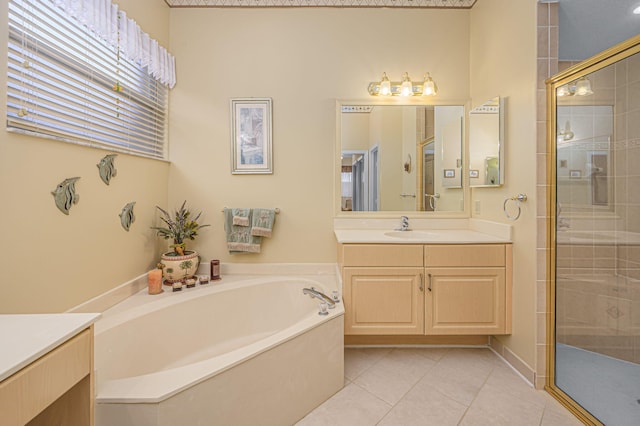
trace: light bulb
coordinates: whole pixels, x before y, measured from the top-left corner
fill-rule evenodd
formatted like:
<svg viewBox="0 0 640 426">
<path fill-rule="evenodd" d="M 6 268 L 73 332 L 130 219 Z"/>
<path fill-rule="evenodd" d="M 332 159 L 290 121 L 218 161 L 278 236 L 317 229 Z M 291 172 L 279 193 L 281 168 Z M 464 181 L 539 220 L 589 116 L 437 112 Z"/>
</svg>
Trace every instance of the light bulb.
<svg viewBox="0 0 640 426">
<path fill-rule="evenodd" d="M 422 95 L 425 96 L 432 96 L 437 94 L 437 87 L 435 83 L 428 72 L 427 74 L 426 72 L 423 85 L 423 90 Z"/>
<path fill-rule="evenodd" d="M 408 75 L 408 73 L 404 72 L 400 92 L 401 97 L 402 96 L 413 96 L 412 83 Z"/>
<path fill-rule="evenodd" d="M 391 84 L 386 74 L 386 72 L 383 72 L 383 76 L 381 82 L 380 81 L 379 95 L 383 96 L 387 96 L 391 95 Z"/>
<path fill-rule="evenodd" d="M 557 89 L 556 93 L 558 97 L 570 96 L 571 94 L 570 90 L 568 85 L 565 84 L 557 88 Z"/>
<path fill-rule="evenodd" d="M 576 82 L 576 86 L 575 95 L 580 96 L 584 96 L 593 94 L 593 93 L 590 82 L 587 78 L 583 77 Z"/>
</svg>

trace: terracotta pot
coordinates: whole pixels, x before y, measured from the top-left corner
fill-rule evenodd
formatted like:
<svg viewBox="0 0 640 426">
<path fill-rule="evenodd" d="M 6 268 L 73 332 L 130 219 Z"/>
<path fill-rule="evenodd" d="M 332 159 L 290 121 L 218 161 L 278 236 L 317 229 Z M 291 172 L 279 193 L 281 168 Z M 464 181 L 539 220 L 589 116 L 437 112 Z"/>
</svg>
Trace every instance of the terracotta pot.
<svg viewBox="0 0 640 426">
<path fill-rule="evenodd" d="M 165 284 L 171 284 L 175 282 L 181 281 L 194 276 L 199 265 L 199 260 L 200 258 L 197 252 L 187 250 L 183 256 L 175 255 L 175 251 L 164 253 L 161 257 L 161 262 L 164 266 L 163 271 L 163 275 Z"/>
</svg>

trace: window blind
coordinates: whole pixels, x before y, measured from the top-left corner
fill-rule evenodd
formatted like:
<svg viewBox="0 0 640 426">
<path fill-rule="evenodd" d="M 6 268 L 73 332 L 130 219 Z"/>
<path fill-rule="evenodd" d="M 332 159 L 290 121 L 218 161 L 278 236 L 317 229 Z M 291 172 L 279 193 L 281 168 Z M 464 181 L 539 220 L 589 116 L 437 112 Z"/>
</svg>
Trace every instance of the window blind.
<svg viewBox="0 0 640 426">
<path fill-rule="evenodd" d="M 149 75 L 141 66 L 121 55 L 119 50 L 97 37 L 86 27 L 49 1 L 35 0 L 9 0 L 8 84 L 7 91 L 7 126 L 9 130 L 22 131 L 41 136 L 154 158 L 164 158 L 167 123 L 168 88 Z"/>
</svg>

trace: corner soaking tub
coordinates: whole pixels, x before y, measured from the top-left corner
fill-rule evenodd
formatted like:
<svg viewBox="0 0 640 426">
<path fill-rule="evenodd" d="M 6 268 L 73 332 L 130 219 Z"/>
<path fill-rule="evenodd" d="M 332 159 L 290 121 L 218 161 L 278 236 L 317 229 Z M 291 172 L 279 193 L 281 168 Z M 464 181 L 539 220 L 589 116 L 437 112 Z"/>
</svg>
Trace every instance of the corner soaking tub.
<svg viewBox="0 0 640 426">
<path fill-rule="evenodd" d="M 165 291 L 161 296 L 151 296 L 144 290 L 106 311 L 95 326 L 96 426 L 127 425 L 277 425 L 292 424 L 343 387 L 344 378 L 343 341 L 343 306 L 341 302 L 325 316 L 318 315 L 318 300 L 303 294 L 302 288 L 313 286 L 328 293 L 335 288 L 335 276 L 300 277 L 282 276 L 243 277 L 227 275 L 222 281 L 174 293 Z"/>
</svg>

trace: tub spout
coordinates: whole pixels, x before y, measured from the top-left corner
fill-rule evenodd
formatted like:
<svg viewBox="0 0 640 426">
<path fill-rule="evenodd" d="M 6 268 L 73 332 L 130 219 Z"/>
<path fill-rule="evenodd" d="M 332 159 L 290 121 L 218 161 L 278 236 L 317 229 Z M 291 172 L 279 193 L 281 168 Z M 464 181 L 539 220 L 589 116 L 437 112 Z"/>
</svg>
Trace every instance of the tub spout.
<svg viewBox="0 0 640 426">
<path fill-rule="evenodd" d="M 303 288 L 303 293 L 308 295 L 313 298 L 316 298 L 324 302 L 328 305 L 329 309 L 331 309 L 335 308 L 335 302 L 328 296 L 313 287 L 309 288 Z"/>
</svg>

